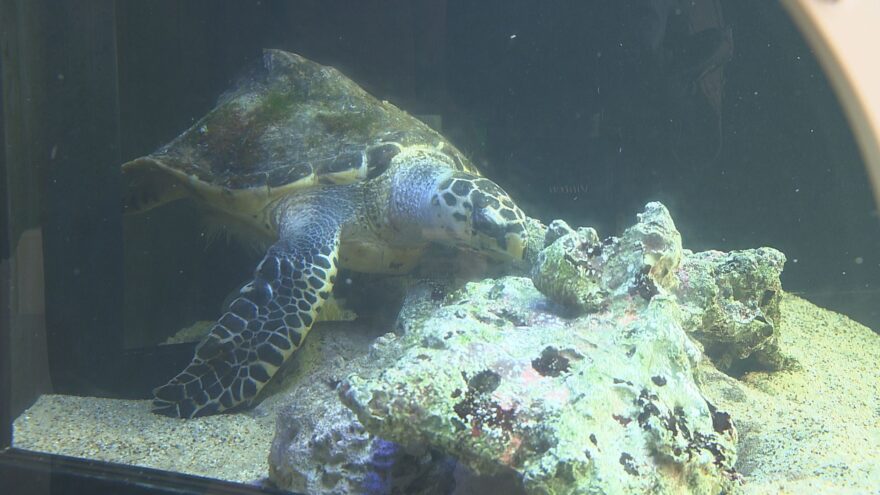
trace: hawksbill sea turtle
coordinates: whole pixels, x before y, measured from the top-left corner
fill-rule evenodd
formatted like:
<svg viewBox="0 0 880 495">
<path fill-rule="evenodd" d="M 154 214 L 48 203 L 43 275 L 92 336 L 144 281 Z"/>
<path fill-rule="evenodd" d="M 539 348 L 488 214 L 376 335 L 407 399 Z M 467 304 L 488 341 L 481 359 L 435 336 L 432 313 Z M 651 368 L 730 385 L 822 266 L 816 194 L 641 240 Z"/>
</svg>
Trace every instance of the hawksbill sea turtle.
<svg viewBox="0 0 880 495">
<path fill-rule="evenodd" d="M 526 237 L 526 217 L 502 188 L 480 175 L 466 157 L 434 130 L 388 102 L 377 100 L 337 70 L 282 50 L 264 50 L 262 63 L 219 99 L 213 110 L 178 137 L 152 154 L 122 164 L 127 212 L 141 212 L 186 196 L 271 243 L 249 282 L 243 286 L 197 347 L 192 362 L 170 381 L 154 390 L 153 412 L 185 418 L 211 414 L 250 404 L 279 368 L 301 344 L 332 290 L 339 267 L 367 273 L 404 273 L 412 268 L 431 243 L 453 246 L 501 260 L 522 260 Z"/>
</svg>

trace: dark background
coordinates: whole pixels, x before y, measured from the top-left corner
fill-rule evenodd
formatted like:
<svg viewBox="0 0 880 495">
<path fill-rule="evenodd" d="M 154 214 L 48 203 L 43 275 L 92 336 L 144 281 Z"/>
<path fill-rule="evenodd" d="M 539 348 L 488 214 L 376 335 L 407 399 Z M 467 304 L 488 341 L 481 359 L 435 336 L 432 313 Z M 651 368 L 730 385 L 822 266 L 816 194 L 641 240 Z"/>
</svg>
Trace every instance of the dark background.
<svg viewBox="0 0 880 495">
<path fill-rule="evenodd" d="M 734 51 L 718 73 L 721 106 L 715 112 L 685 74 L 706 44 L 689 31 L 688 11 L 670 0 L 667 20 L 660 19 L 648 0 L 606 1 L 441 0 L 295 1 L 115 1 L 47 3 L 39 78 L 49 96 L 40 109 L 48 116 L 37 159 L 46 263 L 47 323 L 52 361 L 90 368 L 95 357 L 122 347 L 150 346 L 197 320 L 215 318 L 226 295 L 247 277 L 259 256 L 222 241 L 209 243 L 190 205 L 182 203 L 122 222 L 118 165 L 164 145 L 206 113 L 243 67 L 260 57 L 262 48 L 282 48 L 338 68 L 375 95 L 417 115 L 440 116 L 443 133 L 511 194 L 529 214 L 546 221 L 561 217 L 573 225 L 593 225 L 602 236 L 619 234 L 648 201 L 661 200 L 669 207 L 687 248 L 731 250 L 773 245 L 789 257 L 782 280 L 786 288 L 880 330 L 880 224 L 860 157 L 838 103 L 815 58 L 778 4 L 761 0 L 699 1 L 715 9 L 719 26 L 730 30 Z M 75 387 L 74 378 L 54 376 L 56 388 Z M 665 29 L 658 51 L 648 42 L 659 28 Z"/>
</svg>

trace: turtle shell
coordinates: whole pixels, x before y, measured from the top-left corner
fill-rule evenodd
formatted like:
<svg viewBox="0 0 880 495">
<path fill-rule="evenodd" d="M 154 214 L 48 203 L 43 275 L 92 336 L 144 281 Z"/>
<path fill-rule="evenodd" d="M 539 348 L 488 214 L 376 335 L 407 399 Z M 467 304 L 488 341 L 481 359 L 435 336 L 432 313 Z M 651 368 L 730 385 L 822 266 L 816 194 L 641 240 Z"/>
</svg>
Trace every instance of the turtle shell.
<svg viewBox="0 0 880 495">
<path fill-rule="evenodd" d="M 142 210 L 191 193 L 207 201 L 231 201 L 246 209 L 261 208 L 278 196 L 328 183 L 349 183 L 376 177 L 386 169 L 394 155 L 403 147 L 418 145 L 438 147 L 450 158 L 449 165 L 460 170 L 477 173 L 465 156 L 424 123 L 385 101 L 379 101 L 334 68 L 321 65 L 295 54 L 278 50 L 265 50 L 262 63 L 240 80 L 236 87 L 221 96 L 215 108 L 184 133 L 152 154 L 125 164 L 122 169 L 129 182 L 128 208 Z"/>
</svg>

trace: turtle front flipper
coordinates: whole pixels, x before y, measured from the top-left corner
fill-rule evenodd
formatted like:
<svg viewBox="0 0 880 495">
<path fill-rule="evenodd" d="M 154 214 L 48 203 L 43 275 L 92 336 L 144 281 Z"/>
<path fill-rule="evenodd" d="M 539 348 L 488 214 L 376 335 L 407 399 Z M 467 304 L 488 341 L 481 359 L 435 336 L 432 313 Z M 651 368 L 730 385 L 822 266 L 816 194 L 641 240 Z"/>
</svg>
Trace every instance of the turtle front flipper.
<svg viewBox="0 0 880 495">
<path fill-rule="evenodd" d="M 314 218 L 304 215 L 296 225 L 282 232 L 280 240 L 272 246 L 255 271 L 253 281 L 244 286 L 225 314 L 215 323 L 207 337 L 198 345 L 192 362 L 168 383 L 154 390 L 153 412 L 164 415 L 187 418 L 217 413 L 251 401 L 285 361 L 300 345 L 313 324 L 322 305 L 331 293 L 337 269 L 340 226 L 338 221 L 331 217 Z"/>
</svg>

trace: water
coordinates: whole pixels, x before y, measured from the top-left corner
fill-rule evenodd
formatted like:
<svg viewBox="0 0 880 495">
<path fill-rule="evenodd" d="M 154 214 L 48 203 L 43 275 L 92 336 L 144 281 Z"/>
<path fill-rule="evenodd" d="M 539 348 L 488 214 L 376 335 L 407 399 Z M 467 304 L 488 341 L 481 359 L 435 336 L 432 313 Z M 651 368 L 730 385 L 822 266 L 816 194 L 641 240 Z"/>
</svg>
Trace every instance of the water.
<svg viewBox="0 0 880 495">
<path fill-rule="evenodd" d="M 123 399 L 130 402 L 62 402 L 31 411 L 31 423 L 17 428 L 20 447 L 24 431 L 37 432 L 52 408 L 103 412 L 107 432 L 163 426 L 144 401 L 188 364 L 194 347 L 177 333 L 186 328 L 198 339 L 232 305 L 272 241 L 248 233 L 230 241 L 190 198 L 137 214 L 123 214 L 127 182 L 119 165 L 157 150 L 213 111 L 218 97 L 261 60 L 264 47 L 284 50 L 338 70 L 379 100 L 387 100 L 435 129 L 487 177 L 504 189 L 524 213 L 547 224 L 556 219 L 597 230 L 598 239 L 623 235 L 650 201 L 659 201 L 668 209 L 685 249 L 731 251 L 771 246 L 785 254 L 782 289 L 880 332 L 880 226 L 864 165 L 840 104 L 814 54 L 779 5 L 755 1 L 567 3 L 427 1 L 380 2 L 258 1 L 236 2 L 88 2 L 59 6 L 37 2 L 3 8 L 9 49 L 3 60 L 5 160 L 3 190 L 11 207 L 4 221 L 3 259 L 10 259 L 12 387 L 5 413 L 11 423 L 42 394 Z M 445 305 L 461 281 L 528 272 L 447 248 L 433 248 L 414 272 L 438 285 L 414 289 L 408 279 L 341 270 L 334 290 L 354 321 L 319 324 L 287 379 L 270 382 L 261 405 L 224 416 L 230 423 L 184 423 L 189 444 L 165 437 L 144 441 L 157 451 L 143 454 L 131 439 L 100 439 L 100 445 L 83 446 L 72 439 L 65 453 L 247 482 L 267 477 L 287 489 L 297 485 L 263 465 L 285 395 L 300 379 L 324 386 L 300 389 L 301 416 L 324 402 L 335 419 L 336 387 L 351 373 L 370 375 L 361 359 L 370 343 L 389 331 L 403 336 L 416 319 L 397 316 L 403 300 Z M 347 118 L 371 105 L 310 95 L 324 105 L 310 128 L 297 128 L 296 143 L 338 156 L 350 136 L 380 132 Z M 390 442 L 361 432 L 369 447 L 358 462 L 369 474 L 369 490 L 388 490 L 395 461 L 450 493 L 453 461 L 447 456 L 419 469 Z M 241 152 L 248 141 L 280 127 L 293 107 L 281 98 L 239 131 L 224 131 L 224 141 L 200 140 L 194 149 L 227 169 L 264 163 Z M 575 317 L 571 310 L 550 301 L 538 311 L 479 317 L 518 327 Z M 877 339 L 835 319 L 830 332 L 870 355 Z M 756 487 L 761 469 L 741 443 L 739 469 Z M 180 465 L 162 464 L 168 441 L 184 452 L 205 452 Z M 729 369 L 716 361 L 720 370 L 753 385 L 742 373 L 768 371 L 752 362 Z M 339 210 L 348 194 L 343 186 L 320 195 L 333 198 L 321 207 Z M 247 453 L 211 443 L 213 436 L 239 438 Z M 801 322 L 802 307 L 785 301 L 781 318 Z M 327 479 L 325 490 L 351 475 L 344 470 Z M 458 473 L 459 487 L 486 482 Z M 225 456 L 256 459 L 249 466 L 226 460 Z M 802 362 L 812 359 L 800 350 L 787 352 Z M 273 156 L 284 156 L 285 140 L 279 140 Z M 384 253 L 404 266 L 409 257 Z M 847 487 L 848 480 L 828 475 L 831 482 Z M 637 460 L 620 464 L 639 473 Z M 326 166 L 309 154 L 312 167 Z"/>
</svg>

